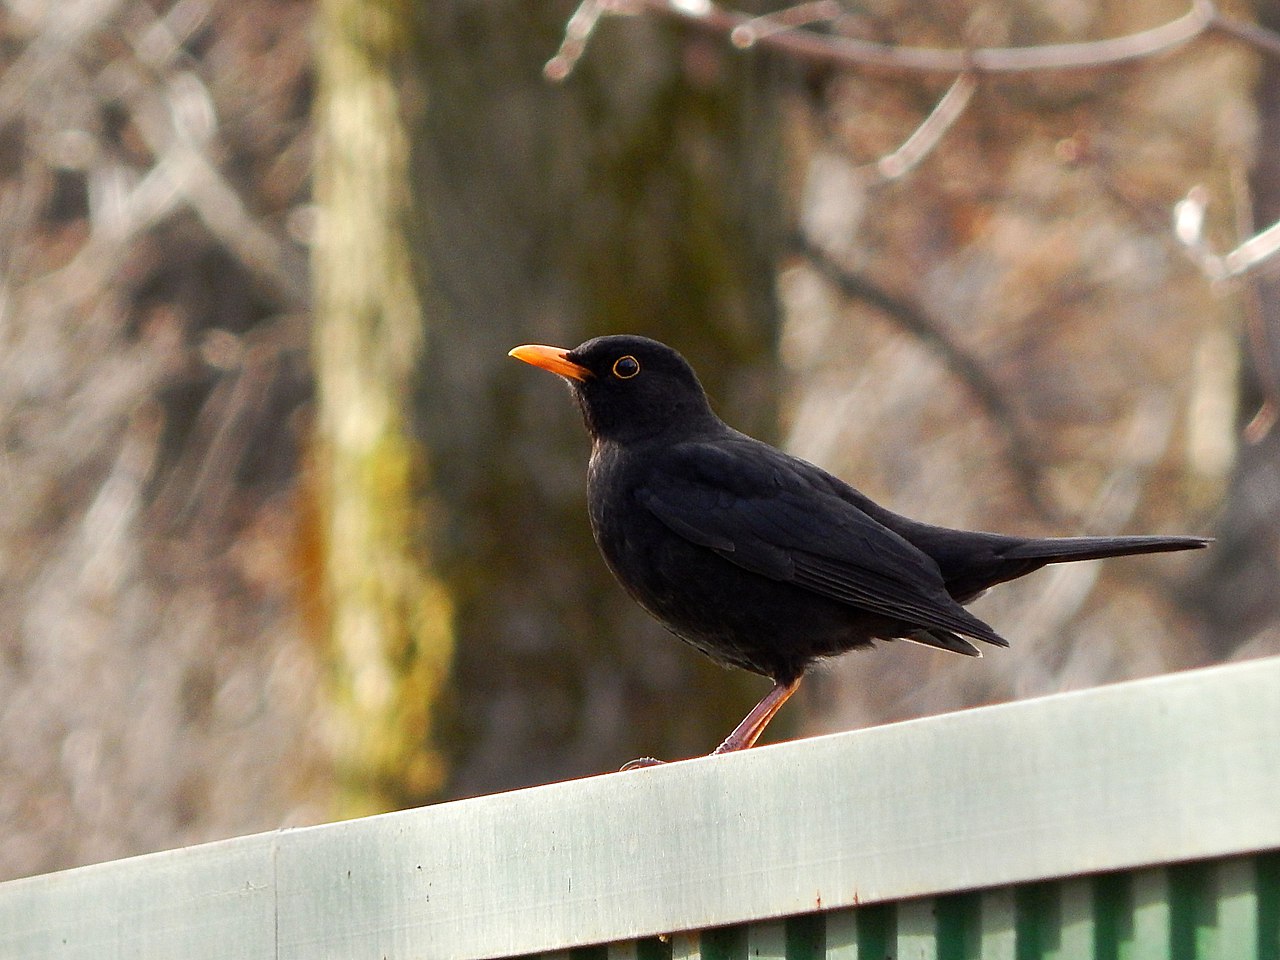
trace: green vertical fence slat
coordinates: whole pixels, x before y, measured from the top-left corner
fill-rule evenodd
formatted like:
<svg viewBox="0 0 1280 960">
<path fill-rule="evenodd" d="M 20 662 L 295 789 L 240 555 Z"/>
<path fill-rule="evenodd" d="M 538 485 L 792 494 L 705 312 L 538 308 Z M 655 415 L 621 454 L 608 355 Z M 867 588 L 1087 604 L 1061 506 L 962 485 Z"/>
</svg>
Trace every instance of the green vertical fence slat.
<svg viewBox="0 0 1280 960">
<path fill-rule="evenodd" d="M 1094 888 L 1087 878 L 1073 878 L 1059 884 L 1058 913 L 1059 925 L 1056 951 L 1051 956 L 1051 960 L 1094 960 L 1095 932 L 1095 909 Z"/>
<path fill-rule="evenodd" d="M 936 924 L 936 908 L 934 899 L 920 899 L 901 902 L 897 906 L 896 929 L 897 960 L 938 960 L 938 942 Z"/>
<path fill-rule="evenodd" d="M 1132 898 L 1130 876 L 1122 873 L 1109 873 L 1096 876 L 1090 879 L 1093 920 L 1093 960 L 1120 960 L 1120 943 L 1132 939 Z"/>
<path fill-rule="evenodd" d="M 1014 897 L 1015 919 L 1015 960 L 1045 960 L 1057 957 L 1058 935 L 1060 924 L 1058 905 L 1058 885 L 1054 883 L 1035 883 L 1016 888 Z"/>
<path fill-rule="evenodd" d="M 825 926 L 825 946 L 826 960 L 892 960 L 896 925 L 894 904 L 877 904 L 859 908 L 835 911 L 827 915 Z"/>
<path fill-rule="evenodd" d="M 827 913 L 824 918 L 824 948 L 825 960 L 865 960 L 860 948 L 857 929 L 857 919 L 862 910 L 850 909 L 844 909 Z"/>
<path fill-rule="evenodd" d="M 1016 908 L 1014 888 L 1000 888 L 982 893 L 980 908 L 980 939 L 982 960 L 1016 960 Z"/>
<path fill-rule="evenodd" d="M 672 951 L 672 960 L 702 960 L 702 945 L 700 935 L 696 932 L 683 932 L 672 935 L 670 939 Z"/>
<path fill-rule="evenodd" d="M 938 960 L 981 960 L 981 896 L 975 893 L 963 893 L 936 898 Z"/>
<path fill-rule="evenodd" d="M 624 941 L 608 945 L 606 960 L 672 960 L 674 937 L 647 937 L 639 940 Z"/>
<path fill-rule="evenodd" d="M 1258 960 L 1280 960 L 1280 851 L 1260 855 L 1255 858 L 1255 880 L 1257 896 L 1257 946 Z"/>
<path fill-rule="evenodd" d="M 1146 869 L 1134 873 L 1130 880 L 1131 902 L 1131 920 L 1128 939 L 1120 942 L 1119 960 L 1170 960 L 1171 911 L 1167 872 L 1162 869 Z"/>
<path fill-rule="evenodd" d="M 1216 867 L 1217 933 L 1216 949 L 1221 956 L 1243 960 L 1259 960 L 1260 953 L 1259 932 L 1259 902 L 1258 875 L 1255 862 L 1249 858 L 1234 858 L 1220 863 Z"/>
<path fill-rule="evenodd" d="M 893 904 L 876 904 L 858 910 L 856 921 L 859 949 L 856 960 L 893 960 L 893 943 L 896 936 L 896 910 Z"/>
<path fill-rule="evenodd" d="M 1192 863 L 1169 868 L 1166 872 L 1169 921 L 1168 946 L 1168 960 L 1195 960 L 1199 957 L 1217 956 L 1212 950 L 1216 915 L 1215 905 L 1211 898 L 1211 878 L 1208 864 Z"/>
<path fill-rule="evenodd" d="M 751 924 L 746 930 L 746 955 L 749 960 L 788 960 L 787 947 L 786 926 L 784 921 Z"/>
<path fill-rule="evenodd" d="M 786 954 L 787 960 L 825 960 L 826 952 L 826 927 L 823 914 L 810 914 L 790 918 L 786 921 L 785 930 Z"/>
<path fill-rule="evenodd" d="M 748 956 L 748 928 L 742 924 L 703 931 L 701 938 L 701 960 L 745 960 Z"/>
</svg>

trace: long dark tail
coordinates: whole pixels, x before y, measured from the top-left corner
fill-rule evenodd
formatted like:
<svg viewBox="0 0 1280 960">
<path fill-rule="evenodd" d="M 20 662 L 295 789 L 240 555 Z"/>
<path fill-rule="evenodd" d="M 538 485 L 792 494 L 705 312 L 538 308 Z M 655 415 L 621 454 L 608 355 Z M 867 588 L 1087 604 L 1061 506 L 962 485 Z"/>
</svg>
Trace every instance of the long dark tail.
<svg viewBox="0 0 1280 960">
<path fill-rule="evenodd" d="M 935 554 L 946 581 L 948 592 L 960 602 L 967 603 L 994 585 L 1021 577 L 1052 563 L 1090 560 L 1127 555 L 1178 551 L 1203 548 L 1212 542 L 1212 538 L 1188 536 L 1133 536 L 1048 538 L 1026 539 L 989 534 L 973 534 L 961 550 L 949 549 Z"/>
<path fill-rule="evenodd" d="M 1203 548 L 1213 542 L 1211 538 L 1188 536 L 1117 536 L 1113 537 L 1080 537 L 1035 539 L 1024 541 L 1000 552 L 1001 558 L 1007 560 L 1033 560 L 1041 564 L 1096 559 L 1127 555 L 1169 552 Z"/>
</svg>

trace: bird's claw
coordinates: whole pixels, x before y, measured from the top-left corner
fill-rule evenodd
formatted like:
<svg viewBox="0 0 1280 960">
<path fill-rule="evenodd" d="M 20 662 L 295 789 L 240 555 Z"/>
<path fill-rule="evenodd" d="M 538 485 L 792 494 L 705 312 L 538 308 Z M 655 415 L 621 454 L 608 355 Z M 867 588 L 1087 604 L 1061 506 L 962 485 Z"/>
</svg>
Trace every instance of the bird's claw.
<svg viewBox="0 0 1280 960">
<path fill-rule="evenodd" d="M 622 771 L 629 771 L 658 765 L 662 765 L 666 762 L 652 757 L 640 757 L 625 764 L 619 769 Z"/>
</svg>

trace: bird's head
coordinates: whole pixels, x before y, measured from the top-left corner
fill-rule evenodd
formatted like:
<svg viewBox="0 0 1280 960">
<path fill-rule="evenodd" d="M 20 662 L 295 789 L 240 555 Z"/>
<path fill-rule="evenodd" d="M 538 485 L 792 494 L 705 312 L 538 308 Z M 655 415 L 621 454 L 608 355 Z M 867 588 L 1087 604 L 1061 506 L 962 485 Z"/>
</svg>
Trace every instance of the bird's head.
<svg viewBox="0 0 1280 960">
<path fill-rule="evenodd" d="M 689 363 L 675 350 L 655 340 L 633 335 L 617 335 L 594 338 L 572 349 L 537 345 L 522 345 L 510 351 L 511 356 L 566 378 L 579 402 L 588 431 L 593 438 L 624 442 L 642 439 L 675 429 L 694 429 L 713 416 L 704 391 Z"/>
</svg>

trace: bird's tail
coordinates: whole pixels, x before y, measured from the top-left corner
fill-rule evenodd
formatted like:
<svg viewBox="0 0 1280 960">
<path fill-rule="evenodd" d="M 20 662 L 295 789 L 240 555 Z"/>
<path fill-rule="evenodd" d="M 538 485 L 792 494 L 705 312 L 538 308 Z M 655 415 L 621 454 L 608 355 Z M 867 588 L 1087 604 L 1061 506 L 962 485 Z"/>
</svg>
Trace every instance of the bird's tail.
<svg viewBox="0 0 1280 960">
<path fill-rule="evenodd" d="M 961 603 L 968 603 L 994 585 L 1018 578 L 1053 563 L 1089 560 L 1127 555 L 1177 551 L 1202 548 L 1212 542 L 1211 538 L 1188 536 L 1138 536 L 1039 538 L 1026 539 L 992 534 L 974 533 L 968 541 L 962 541 L 963 549 L 940 549 L 933 553 L 942 571 L 949 593 Z"/>
<path fill-rule="evenodd" d="M 1000 551 L 1001 558 L 1008 560 L 1027 560 L 1044 564 L 1060 562 L 1089 560 L 1128 555 L 1178 551 L 1205 547 L 1212 542 L 1212 538 L 1189 536 L 1106 536 L 1030 539 Z"/>
</svg>

